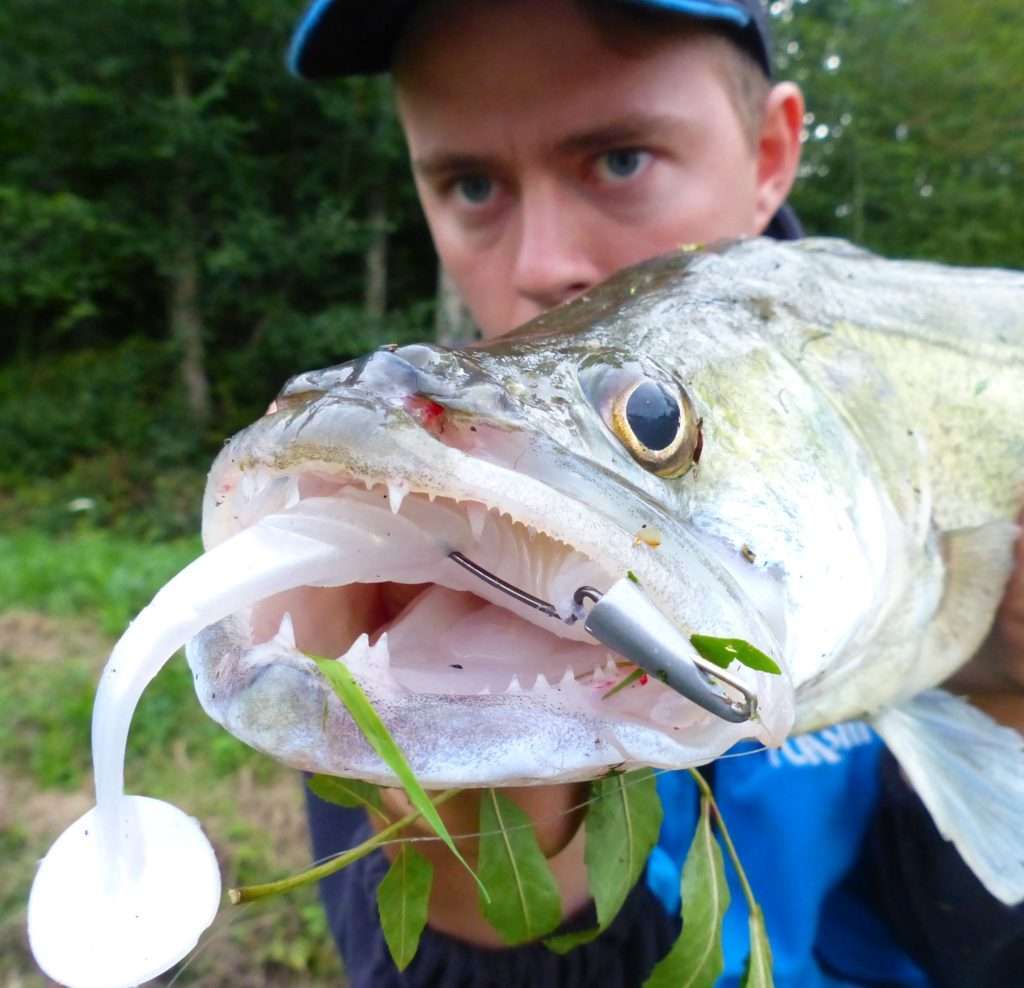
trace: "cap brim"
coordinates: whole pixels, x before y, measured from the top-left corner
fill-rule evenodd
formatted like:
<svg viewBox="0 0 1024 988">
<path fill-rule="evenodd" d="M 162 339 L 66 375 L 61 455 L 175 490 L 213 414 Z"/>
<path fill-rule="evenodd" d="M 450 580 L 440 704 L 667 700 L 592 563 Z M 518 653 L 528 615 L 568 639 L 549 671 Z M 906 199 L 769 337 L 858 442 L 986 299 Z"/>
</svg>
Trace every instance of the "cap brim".
<svg viewBox="0 0 1024 988">
<path fill-rule="evenodd" d="M 287 57 L 288 68 L 295 75 L 308 81 L 351 75 L 368 75 L 387 71 L 390 65 L 393 48 L 415 4 L 415 0 L 378 0 L 370 4 L 354 4 L 330 0 L 314 0 L 300 21 L 292 38 Z"/>
</svg>

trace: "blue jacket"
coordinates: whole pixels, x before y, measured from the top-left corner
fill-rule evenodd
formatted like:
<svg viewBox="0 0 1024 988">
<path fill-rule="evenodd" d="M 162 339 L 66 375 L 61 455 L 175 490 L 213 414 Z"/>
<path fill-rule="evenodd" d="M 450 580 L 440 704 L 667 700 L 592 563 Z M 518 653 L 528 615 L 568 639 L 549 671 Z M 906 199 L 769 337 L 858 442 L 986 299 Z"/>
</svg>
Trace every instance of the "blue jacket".
<svg viewBox="0 0 1024 988">
<path fill-rule="evenodd" d="M 763 751 L 746 744 L 710 766 L 716 799 L 754 893 L 764 911 L 772 949 L 774 975 L 777 988 L 829 988 L 880 983 L 920 988 L 931 984 L 846 880 L 857 862 L 878 803 L 881 742 L 865 724 L 849 723 L 788 740 L 780 750 Z M 671 772 L 659 776 L 658 788 L 666 814 L 661 833 L 648 865 L 648 884 L 670 913 L 680 910 L 680 875 L 697 817 L 698 792 L 688 772 Z M 724 922 L 723 943 L 726 965 L 719 988 L 738 987 L 749 948 L 747 906 L 729 858 L 725 859 L 732 900 Z"/>
</svg>

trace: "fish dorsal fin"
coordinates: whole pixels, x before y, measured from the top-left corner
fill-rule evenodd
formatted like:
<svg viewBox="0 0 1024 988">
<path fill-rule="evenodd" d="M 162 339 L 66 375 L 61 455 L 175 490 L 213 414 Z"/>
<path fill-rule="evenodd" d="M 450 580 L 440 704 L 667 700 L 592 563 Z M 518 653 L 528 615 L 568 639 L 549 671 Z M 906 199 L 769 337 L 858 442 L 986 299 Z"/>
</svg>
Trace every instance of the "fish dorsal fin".
<svg viewBox="0 0 1024 988">
<path fill-rule="evenodd" d="M 873 718 L 873 723 L 923 801 L 942 836 L 954 843 L 964 860 L 990 892 L 1001 901 L 1011 906 L 1024 900 L 1024 836 L 1020 827 L 1024 816 L 1024 738 L 1017 730 L 1000 725 L 964 700 L 938 689 L 927 691 Z"/>
</svg>

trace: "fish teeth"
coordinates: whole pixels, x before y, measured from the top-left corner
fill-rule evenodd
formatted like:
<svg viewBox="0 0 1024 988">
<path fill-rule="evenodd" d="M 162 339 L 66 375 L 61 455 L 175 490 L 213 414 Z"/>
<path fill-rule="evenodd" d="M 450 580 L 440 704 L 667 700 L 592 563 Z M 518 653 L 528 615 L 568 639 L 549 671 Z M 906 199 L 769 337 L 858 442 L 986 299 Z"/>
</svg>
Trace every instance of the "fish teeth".
<svg viewBox="0 0 1024 988">
<path fill-rule="evenodd" d="M 376 644 L 370 645 L 368 636 L 365 632 L 357 638 L 343 655 L 338 656 L 353 674 L 358 673 L 365 676 L 375 676 L 379 679 L 383 674 L 390 678 L 390 656 L 386 633 L 382 634 Z"/>
<path fill-rule="evenodd" d="M 289 612 L 285 612 L 282 616 L 278 630 L 274 637 L 274 642 L 290 649 L 296 648 L 296 641 L 293 620 Z"/>
<path fill-rule="evenodd" d="M 388 481 L 387 486 L 389 503 L 393 514 L 398 514 L 402 503 L 408 494 L 410 489 L 408 483 L 404 481 Z"/>
<path fill-rule="evenodd" d="M 575 683 L 575 675 L 571 666 L 567 665 L 563 675 L 559 682 L 559 688 L 567 688 Z"/>
<path fill-rule="evenodd" d="M 618 671 L 618 666 L 609 652 L 606 659 L 605 672 L 610 675 L 615 675 Z"/>
<path fill-rule="evenodd" d="M 547 692 L 552 689 L 551 685 L 543 673 L 539 673 L 536 678 L 533 689 L 536 691 Z"/>
<path fill-rule="evenodd" d="M 592 680 L 597 681 L 601 679 L 603 673 L 603 669 L 599 664 L 595 664 L 592 673 Z"/>
<path fill-rule="evenodd" d="M 365 654 L 369 649 L 369 641 L 367 633 L 363 633 L 356 638 L 345 652 L 337 656 L 337 660 L 342 662 L 348 666 L 353 671 L 357 665 L 361 666 L 364 662 Z"/>
<path fill-rule="evenodd" d="M 467 517 L 472 534 L 475 541 L 480 542 L 486 522 L 488 512 L 486 507 L 478 502 L 474 502 L 470 501 L 465 503 Z"/>
<path fill-rule="evenodd" d="M 390 672 L 390 653 L 388 639 L 388 633 L 384 632 L 375 644 L 369 647 L 367 655 L 368 662 L 368 666 L 376 672 Z"/>
<path fill-rule="evenodd" d="M 517 674 L 514 673 L 505 691 L 508 694 L 522 693 L 522 688 Z"/>
</svg>

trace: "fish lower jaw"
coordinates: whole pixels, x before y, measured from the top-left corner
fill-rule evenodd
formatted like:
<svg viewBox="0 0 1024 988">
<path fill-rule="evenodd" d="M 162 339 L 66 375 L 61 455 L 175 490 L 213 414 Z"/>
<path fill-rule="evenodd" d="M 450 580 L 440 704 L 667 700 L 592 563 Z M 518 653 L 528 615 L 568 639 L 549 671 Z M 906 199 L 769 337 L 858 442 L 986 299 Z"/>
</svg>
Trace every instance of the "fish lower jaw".
<svg viewBox="0 0 1024 988">
<path fill-rule="evenodd" d="M 420 692 L 391 653 L 388 635 L 371 644 L 368 635 L 361 635 L 338 661 L 345 662 L 421 782 L 428 789 L 558 783 L 599 777 L 611 770 L 650 765 L 675 768 L 704 763 L 740 739 L 735 726 L 713 718 L 654 681 L 633 684 L 604 701 L 613 666 L 608 664 L 581 674 L 565 666 L 560 679 L 542 672 L 533 679 L 504 667 L 494 678 L 503 688 L 469 693 L 439 690 L 446 674 L 441 672 Z M 391 787 L 400 784 L 369 744 L 312 660 L 279 638 L 251 647 L 238 639 L 242 623 L 237 616 L 205 630 L 187 649 L 198 695 L 210 715 L 243 741 L 300 770 L 357 778 Z M 209 661 L 215 651 L 222 656 L 218 662 Z"/>
</svg>

